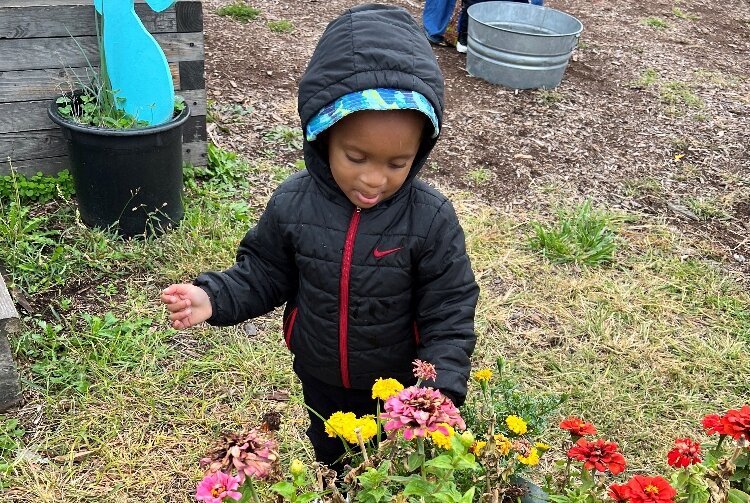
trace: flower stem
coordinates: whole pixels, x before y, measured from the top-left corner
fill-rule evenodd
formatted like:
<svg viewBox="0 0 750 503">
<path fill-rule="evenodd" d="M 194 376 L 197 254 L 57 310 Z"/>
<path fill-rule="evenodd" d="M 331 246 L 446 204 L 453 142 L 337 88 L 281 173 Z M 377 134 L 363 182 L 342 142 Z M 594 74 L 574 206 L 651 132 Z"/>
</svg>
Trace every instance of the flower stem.
<svg viewBox="0 0 750 503">
<path fill-rule="evenodd" d="M 364 462 L 367 463 L 369 462 L 368 454 L 364 444 L 363 438 L 361 434 L 361 428 L 358 427 L 354 429 L 354 431 L 360 448 L 363 454 Z"/>
<path fill-rule="evenodd" d="M 380 399 L 377 399 L 376 404 L 376 417 L 375 417 L 377 428 L 376 444 L 376 448 L 379 450 L 381 438 L 381 430 L 382 424 L 381 426 L 380 409 Z"/>
<path fill-rule="evenodd" d="M 424 437 L 417 437 L 417 442 L 418 452 L 420 456 L 420 474 L 423 479 L 425 478 L 424 465 L 425 458 L 424 441 Z"/>
<path fill-rule="evenodd" d="M 257 493 L 254 487 L 254 486 L 253 482 L 251 478 L 247 477 L 246 480 L 247 481 L 246 485 L 249 489 L 252 500 L 255 503 L 260 503 L 260 501 Z"/>
</svg>

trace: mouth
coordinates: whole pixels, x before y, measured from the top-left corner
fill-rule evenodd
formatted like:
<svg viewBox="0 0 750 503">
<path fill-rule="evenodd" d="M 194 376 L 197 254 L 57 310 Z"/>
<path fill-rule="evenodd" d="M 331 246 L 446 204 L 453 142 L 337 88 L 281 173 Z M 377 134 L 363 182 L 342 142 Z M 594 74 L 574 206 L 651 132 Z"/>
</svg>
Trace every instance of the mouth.
<svg viewBox="0 0 750 503">
<path fill-rule="evenodd" d="M 358 191 L 355 191 L 358 200 L 361 204 L 366 205 L 373 205 L 377 203 L 380 198 L 380 194 L 369 194 Z"/>
</svg>

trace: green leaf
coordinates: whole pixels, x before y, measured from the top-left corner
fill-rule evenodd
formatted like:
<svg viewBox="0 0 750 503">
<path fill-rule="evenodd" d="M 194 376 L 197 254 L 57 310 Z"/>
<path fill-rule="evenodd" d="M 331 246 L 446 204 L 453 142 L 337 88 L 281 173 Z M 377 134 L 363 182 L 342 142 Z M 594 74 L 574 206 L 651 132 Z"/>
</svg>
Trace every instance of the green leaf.
<svg viewBox="0 0 750 503">
<path fill-rule="evenodd" d="M 426 461 L 424 465 L 425 467 L 441 469 L 448 470 L 453 470 L 454 466 L 451 459 L 448 455 L 442 454 L 435 458 L 430 460 Z"/>
<path fill-rule="evenodd" d="M 407 458 L 406 463 L 406 467 L 408 471 L 412 472 L 416 470 L 421 467 L 424 462 L 424 455 L 422 455 L 417 452 L 412 452 Z"/>
<path fill-rule="evenodd" d="M 308 503 L 318 498 L 319 496 L 317 493 L 313 492 L 307 492 L 300 495 L 295 499 L 296 503 Z"/>
<path fill-rule="evenodd" d="M 406 486 L 403 492 L 404 496 L 412 496 L 426 497 L 430 495 L 434 490 L 434 485 L 420 478 L 412 478 L 410 482 Z"/>
<path fill-rule="evenodd" d="M 295 493 L 296 493 L 296 489 L 292 483 L 287 481 L 281 481 L 271 486 L 271 490 L 276 493 L 281 495 L 284 499 L 291 500 Z"/>
<path fill-rule="evenodd" d="M 728 490 L 728 497 L 727 499 L 728 503 L 746 503 L 750 502 L 750 495 L 738 489 L 732 488 Z"/>
</svg>

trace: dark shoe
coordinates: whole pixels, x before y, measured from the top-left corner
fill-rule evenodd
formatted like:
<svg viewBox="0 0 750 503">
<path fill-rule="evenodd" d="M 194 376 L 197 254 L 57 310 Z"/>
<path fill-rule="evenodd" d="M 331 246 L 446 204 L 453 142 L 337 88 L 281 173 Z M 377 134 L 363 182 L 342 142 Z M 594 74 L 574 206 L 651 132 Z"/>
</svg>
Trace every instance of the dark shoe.
<svg viewBox="0 0 750 503">
<path fill-rule="evenodd" d="M 445 46 L 446 44 L 444 37 L 440 36 L 440 37 L 431 36 L 423 29 L 424 34 L 427 39 L 431 44 L 441 46 Z"/>
</svg>

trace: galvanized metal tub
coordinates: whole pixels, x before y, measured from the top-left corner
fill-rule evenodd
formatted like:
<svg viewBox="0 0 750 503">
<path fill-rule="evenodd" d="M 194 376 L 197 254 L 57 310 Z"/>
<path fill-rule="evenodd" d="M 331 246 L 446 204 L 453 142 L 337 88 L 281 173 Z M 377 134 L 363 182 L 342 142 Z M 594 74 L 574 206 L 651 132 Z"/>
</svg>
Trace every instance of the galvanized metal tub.
<svg viewBox="0 0 750 503">
<path fill-rule="evenodd" d="M 543 88 L 550 89 L 560 84 L 571 54 L 583 29 L 582 23 L 573 16 L 551 8 L 522 3 L 503 1 L 491 1 L 472 5 L 468 10 L 469 21 L 468 32 L 467 71 L 471 74 L 493 83 L 516 89 Z"/>
</svg>

